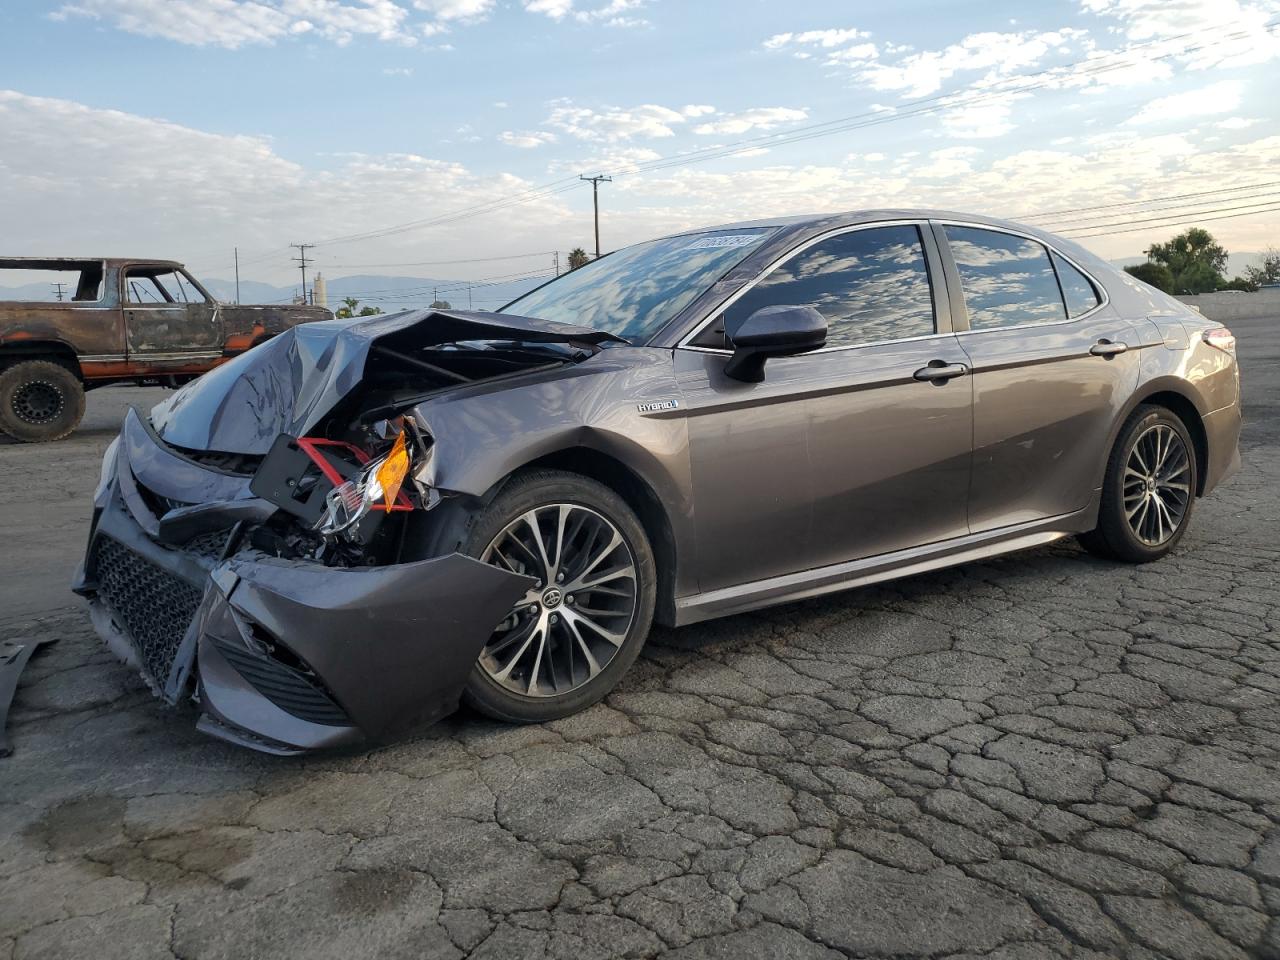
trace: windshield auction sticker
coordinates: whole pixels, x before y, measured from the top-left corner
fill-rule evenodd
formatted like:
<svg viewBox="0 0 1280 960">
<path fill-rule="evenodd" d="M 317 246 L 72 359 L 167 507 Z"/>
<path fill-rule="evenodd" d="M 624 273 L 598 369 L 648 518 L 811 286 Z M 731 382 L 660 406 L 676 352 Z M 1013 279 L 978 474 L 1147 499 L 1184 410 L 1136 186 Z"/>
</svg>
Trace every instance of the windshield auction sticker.
<svg viewBox="0 0 1280 960">
<path fill-rule="evenodd" d="M 751 245 L 763 238 L 765 234 L 760 233 L 756 234 L 739 234 L 702 237 L 690 243 L 686 249 L 727 248 L 739 247 Z"/>
</svg>

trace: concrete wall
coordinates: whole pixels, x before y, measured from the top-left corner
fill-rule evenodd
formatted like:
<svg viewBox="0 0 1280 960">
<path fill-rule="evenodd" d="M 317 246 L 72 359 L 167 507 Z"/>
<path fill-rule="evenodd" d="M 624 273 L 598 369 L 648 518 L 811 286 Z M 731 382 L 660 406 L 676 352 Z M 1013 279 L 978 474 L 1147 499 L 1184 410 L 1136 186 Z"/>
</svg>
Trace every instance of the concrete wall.
<svg viewBox="0 0 1280 960">
<path fill-rule="evenodd" d="M 1228 321 L 1234 319 L 1273 317 L 1280 319 L 1280 289 L 1268 288 L 1253 293 L 1241 292 L 1219 292 L 1188 296 L 1178 296 L 1179 300 L 1198 309 L 1206 317 L 1213 320 Z"/>
</svg>

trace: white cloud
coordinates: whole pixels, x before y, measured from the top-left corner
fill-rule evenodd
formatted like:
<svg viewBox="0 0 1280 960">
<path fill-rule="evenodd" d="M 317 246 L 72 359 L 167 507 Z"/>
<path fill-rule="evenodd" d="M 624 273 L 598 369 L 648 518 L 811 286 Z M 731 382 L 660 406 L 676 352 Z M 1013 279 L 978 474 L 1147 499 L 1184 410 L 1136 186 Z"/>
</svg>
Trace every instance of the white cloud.
<svg viewBox="0 0 1280 960">
<path fill-rule="evenodd" d="M 532 182 L 508 174 L 480 175 L 459 164 L 411 154 L 346 155 L 331 169 L 308 168 L 278 154 L 267 138 L 213 134 L 163 120 L 0 89 L 0 128 L 7 134 L 0 144 L 0 223 L 24 223 L 23 239 L 31 249 L 97 256 L 143 254 L 184 259 L 203 277 L 226 276 L 232 246 L 238 245 L 251 277 L 284 281 L 295 275 L 286 243 L 301 238 L 316 240 L 377 229 L 527 191 Z M 558 199 L 545 198 L 505 209 L 500 220 L 480 217 L 437 228 L 359 244 L 359 262 L 405 261 L 405 243 L 434 252 L 487 249 L 500 241 L 502 253 L 545 248 L 546 237 L 577 223 Z M 322 270 L 331 248 L 317 249 Z"/>
<path fill-rule="evenodd" d="M 406 30 L 407 10 L 392 0 L 363 0 L 359 3 L 344 3 L 339 0 L 75 0 L 56 9 L 54 19 L 81 17 L 106 20 L 119 29 L 144 36 L 163 38 L 194 46 L 216 45 L 235 49 L 247 44 L 270 44 L 288 36 L 317 35 L 343 45 L 359 35 L 410 44 L 415 40 Z"/>
<path fill-rule="evenodd" d="M 524 8 L 527 12 L 544 15 L 554 20 L 559 21 L 569 18 L 581 23 L 602 22 L 606 25 L 617 27 L 638 27 L 648 25 L 646 20 L 622 15 L 627 12 L 635 10 L 647 4 L 648 0 L 612 0 L 604 5 L 585 9 L 576 9 L 574 0 L 522 0 Z"/>
<path fill-rule="evenodd" d="M 504 131 L 498 135 L 499 141 L 508 145 L 524 149 L 533 149 L 556 141 L 556 136 L 552 133 L 544 131 Z"/>
<path fill-rule="evenodd" d="M 385 75 L 390 76 L 406 77 L 411 77 L 414 71 L 412 67 L 384 67 L 381 72 Z"/>
<path fill-rule="evenodd" d="M 1126 122 L 1130 124 L 1183 123 L 1187 118 L 1228 113 L 1237 108 L 1241 100 L 1242 90 L 1240 82 L 1231 80 L 1221 82 L 1196 90 L 1176 94 L 1152 100 Z"/>
<path fill-rule="evenodd" d="M 791 45 L 812 45 L 824 48 L 830 48 L 842 45 L 852 40 L 869 37 L 871 33 L 851 27 L 850 29 L 837 29 L 815 30 L 798 33 L 787 32 L 774 35 L 764 42 L 765 49 L 778 49 Z"/>
<path fill-rule="evenodd" d="M 430 13 L 436 18 L 443 21 L 456 20 L 477 20 L 486 17 L 494 6 L 495 0 L 413 0 L 413 7 Z"/>
<path fill-rule="evenodd" d="M 725 115 L 715 120 L 701 124 L 694 128 L 694 133 L 702 135 L 737 135 L 753 130 L 768 130 L 783 124 L 805 120 L 809 112 L 805 109 L 778 107 L 767 107 L 747 110 L 739 113 Z"/>
<path fill-rule="evenodd" d="M 573 0 L 524 0 L 524 9 L 531 13 L 543 14 L 553 19 L 558 20 L 563 18 L 571 12 L 573 7 Z"/>
<path fill-rule="evenodd" d="M 979 148 L 962 146 L 956 146 L 933 151 L 928 155 L 927 162 L 914 165 L 914 174 L 919 177 L 932 179 L 953 177 L 970 174 L 973 169 L 972 160 L 982 152 Z"/>
<path fill-rule="evenodd" d="M 943 112 L 941 119 L 942 129 L 949 136 L 965 139 L 991 138 L 1004 135 L 1015 128 L 1012 118 L 1012 104 L 1028 95 L 1010 94 L 980 96 L 964 104 Z"/>
<path fill-rule="evenodd" d="M 574 106 L 569 100 L 555 101 L 546 123 L 578 139 L 596 141 L 619 141 L 640 138 L 665 138 L 675 135 L 675 127 L 685 123 L 689 118 L 682 112 L 654 104 L 644 104 L 630 108 L 609 107 L 599 111 L 590 108 Z"/>
<path fill-rule="evenodd" d="M 868 42 L 869 33 L 858 29 L 830 30 L 778 34 L 765 41 L 764 46 L 771 50 L 790 49 L 797 53 L 806 53 L 806 48 L 821 50 L 825 65 L 847 69 L 861 82 L 875 90 L 895 92 L 907 97 L 917 98 L 936 93 L 949 80 L 958 74 L 984 73 L 984 80 L 989 82 L 1036 65 L 1053 53 L 1068 51 L 1079 45 L 1086 35 L 1084 30 L 1064 28 L 1052 31 L 984 32 L 969 34 L 956 43 L 937 50 L 912 51 L 909 47 Z"/>
<path fill-rule="evenodd" d="M 1234 130 L 1246 129 L 1255 125 L 1261 122 L 1258 118 L 1231 117 L 1226 120 L 1216 123 L 1215 126 L 1221 129 Z"/>
<path fill-rule="evenodd" d="M 1232 0 L 1081 0 L 1082 6 L 1088 12 L 1117 20 L 1128 41 L 1149 43 L 1147 56 L 1168 54 L 1174 60 L 1190 69 L 1205 69 L 1218 66 L 1240 66 L 1265 62 L 1280 56 L 1280 36 L 1267 27 L 1278 11 L 1275 3 Z"/>
</svg>

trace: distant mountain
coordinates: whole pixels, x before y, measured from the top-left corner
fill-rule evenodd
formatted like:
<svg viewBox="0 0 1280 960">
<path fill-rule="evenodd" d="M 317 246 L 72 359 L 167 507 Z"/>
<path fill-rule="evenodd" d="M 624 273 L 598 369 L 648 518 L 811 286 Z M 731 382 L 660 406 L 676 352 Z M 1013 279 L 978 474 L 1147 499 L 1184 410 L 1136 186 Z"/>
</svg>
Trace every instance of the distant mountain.
<svg viewBox="0 0 1280 960">
<path fill-rule="evenodd" d="M 389 313 L 405 309 L 428 307 L 436 295 L 457 309 L 493 310 L 545 281 L 545 278 L 471 284 L 469 298 L 467 281 L 428 278 L 359 275 L 326 280 L 329 309 L 341 307 L 344 297 L 355 297 L 362 306 L 376 306 Z M 240 302 L 247 304 L 289 303 L 297 294 L 301 284 L 280 286 L 242 279 L 240 283 Z M 56 299 L 53 287 L 47 282 L 34 282 L 15 286 L 0 286 L 0 300 L 52 301 Z M 237 297 L 235 280 L 197 277 L 211 295 L 224 302 L 233 302 Z"/>
<path fill-rule="evenodd" d="M 357 275 L 326 280 L 328 306 L 332 309 L 340 308 L 344 297 L 355 297 L 362 306 L 378 306 L 386 312 L 429 306 L 436 296 L 459 309 L 493 310 L 543 282 L 544 278 L 472 284 L 469 298 L 467 281 L 433 278 Z M 242 303 L 289 302 L 300 291 L 300 284 L 279 287 L 241 280 L 240 299 Z M 235 299 L 235 282 L 223 279 L 201 279 L 208 291 L 220 300 L 231 301 Z"/>
</svg>

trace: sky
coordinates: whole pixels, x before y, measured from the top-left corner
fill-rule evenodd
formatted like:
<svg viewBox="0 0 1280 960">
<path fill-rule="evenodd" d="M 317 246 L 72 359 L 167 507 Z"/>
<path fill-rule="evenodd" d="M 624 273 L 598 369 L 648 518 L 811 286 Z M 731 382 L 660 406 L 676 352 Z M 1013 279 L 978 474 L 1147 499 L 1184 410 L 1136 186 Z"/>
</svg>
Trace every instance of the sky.
<svg viewBox="0 0 1280 960">
<path fill-rule="evenodd" d="M 538 275 L 576 246 L 592 249 L 592 190 L 578 175 L 612 175 L 600 188 L 602 248 L 608 250 L 666 233 L 741 219 L 873 207 L 933 206 L 1022 219 L 1073 237 L 1107 258 L 1131 257 L 1188 225 L 1202 224 L 1235 252 L 1280 247 L 1280 0 L 1074 0 L 888 3 L 751 0 L 0 0 L 0 254 L 148 256 L 184 260 L 198 276 L 228 278 L 238 246 L 242 277 L 283 284 L 298 276 L 291 243 L 315 244 L 307 254 L 326 275 L 381 274 L 482 280 Z"/>
</svg>

